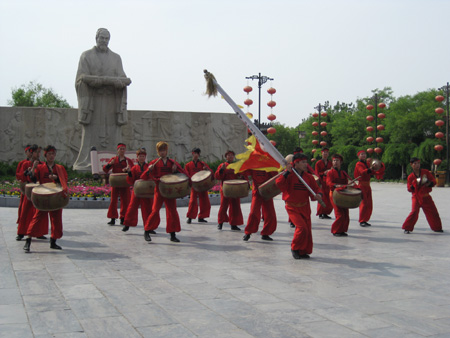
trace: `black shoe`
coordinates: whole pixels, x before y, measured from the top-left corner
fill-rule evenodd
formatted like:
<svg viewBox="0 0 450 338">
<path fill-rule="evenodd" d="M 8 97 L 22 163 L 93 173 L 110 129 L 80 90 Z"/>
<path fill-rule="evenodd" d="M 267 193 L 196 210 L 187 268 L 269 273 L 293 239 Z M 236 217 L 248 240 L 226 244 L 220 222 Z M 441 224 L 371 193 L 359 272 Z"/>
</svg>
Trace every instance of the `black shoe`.
<svg viewBox="0 0 450 338">
<path fill-rule="evenodd" d="M 294 259 L 300 259 L 301 257 L 301 256 L 298 250 L 292 250 L 291 248 L 291 252 Z"/>
<path fill-rule="evenodd" d="M 120 221 L 120 225 L 123 225 L 124 223 L 124 218 L 121 218 Z"/>
<path fill-rule="evenodd" d="M 266 235 L 262 235 L 261 238 L 263 240 L 269 241 L 273 241 L 273 240 L 270 236 Z"/>
<path fill-rule="evenodd" d="M 153 230 L 149 230 L 149 232 L 148 230 L 149 234 L 155 234 L 157 233 Z"/>
<path fill-rule="evenodd" d="M 208 223 L 206 222 L 208 221 L 203 218 L 199 218 L 198 221 L 200 223 Z"/>
<path fill-rule="evenodd" d="M 308 259 L 311 257 L 307 254 L 302 254 L 304 255 L 300 255 L 300 259 Z"/>
<path fill-rule="evenodd" d="M 241 229 L 237 226 L 231 226 L 231 230 L 234 231 L 241 231 Z"/>
<path fill-rule="evenodd" d="M 15 241 L 21 241 L 24 237 L 24 235 L 17 235 L 15 239 L 17 240 Z"/>
<path fill-rule="evenodd" d="M 291 222 L 290 221 L 290 226 L 291 228 L 295 228 L 295 225 Z"/>
<path fill-rule="evenodd" d="M 56 239 L 54 239 L 50 238 L 50 248 L 52 249 L 61 250 L 62 248 L 58 245 L 56 243 Z"/>
<path fill-rule="evenodd" d="M 413 231 L 405 230 L 404 230 L 405 235 L 406 234 L 409 234 Z"/>
<path fill-rule="evenodd" d="M 129 226 L 124 226 L 122 229 L 123 232 L 127 232 L 129 230 Z"/>
<path fill-rule="evenodd" d="M 145 231 L 144 233 L 144 237 L 145 241 L 149 242 L 151 241 L 150 232 L 151 231 Z"/>
<path fill-rule="evenodd" d="M 334 233 L 333 235 L 337 237 L 344 237 L 348 236 L 348 234 L 344 232 L 340 233 Z"/>
<path fill-rule="evenodd" d="M 219 223 L 217 227 L 219 229 L 217 230 L 222 230 L 223 224 L 224 223 Z"/>
<path fill-rule="evenodd" d="M 322 214 L 320 214 L 319 217 L 320 219 L 324 219 L 324 215 Z"/>
<path fill-rule="evenodd" d="M 110 225 L 115 225 L 115 218 L 111 218 L 110 222 L 106 223 Z"/>
<path fill-rule="evenodd" d="M 243 241 L 248 241 L 250 239 L 251 235 L 249 234 L 245 234 L 243 237 Z"/>
<path fill-rule="evenodd" d="M 366 222 L 361 222 L 360 225 L 362 227 L 368 227 L 372 225 Z"/>
<path fill-rule="evenodd" d="M 40 236 L 35 238 L 38 238 L 36 239 L 47 240 L 47 237 L 45 236 Z"/>
<path fill-rule="evenodd" d="M 442 233 L 445 232 L 441 229 L 442 230 L 434 230 L 434 232 Z"/>
<path fill-rule="evenodd" d="M 322 217 L 322 219 L 331 219 L 331 217 L 329 215 L 325 214 L 323 214 Z"/>
<path fill-rule="evenodd" d="M 27 253 L 30 252 L 31 238 L 27 238 L 26 241 L 26 242 L 23 248 Z"/>
<path fill-rule="evenodd" d="M 174 242 L 178 242 L 177 243 L 181 241 L 176 237 L 175 232 L 171 232 L 173 233 L 169 233 L 171 234 L 170 241 Z"/>
<path fill-rule="evenodd" d="M 191 218 L 187 218 L 187 219 L 186 223 L 189 224 L 191 224 L 192 220 Z"/>
</svg>

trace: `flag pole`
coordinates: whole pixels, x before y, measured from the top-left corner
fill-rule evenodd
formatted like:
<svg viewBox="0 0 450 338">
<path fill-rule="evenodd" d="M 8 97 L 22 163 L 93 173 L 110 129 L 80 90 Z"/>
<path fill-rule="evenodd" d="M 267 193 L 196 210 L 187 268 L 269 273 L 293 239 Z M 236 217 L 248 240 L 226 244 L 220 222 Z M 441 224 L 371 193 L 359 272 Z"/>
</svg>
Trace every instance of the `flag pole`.
<svg viewBox="0 0 450 338">
<path fill-rule="evenodd" d="M 206 93 L 209 97 L 212 96 L 217 96 L 217 91 L 221 94 L 225 100 L 233 109 L 237 115 L 247 127 L 250 131 L 253 134 L 260 144 L 262 149 L 268 153 L 279 163 L 285 168 L 287 164 L 286 160 L 267 138 L 252 122 L 232 99 L 223 89 L 217 82 L 213 74 L 204 69 L 204 75 L 207 82 L 207 89 Z M 302 182 L 312 195 L 316 198 L 316 194 L 308 184 L 304 180 L 298 173 L 295 169 L 293 171 L 301 182 Z M 320 201 L 319 203 L 323 206 L 326 206 L 324 202 Z"/>
</svg>

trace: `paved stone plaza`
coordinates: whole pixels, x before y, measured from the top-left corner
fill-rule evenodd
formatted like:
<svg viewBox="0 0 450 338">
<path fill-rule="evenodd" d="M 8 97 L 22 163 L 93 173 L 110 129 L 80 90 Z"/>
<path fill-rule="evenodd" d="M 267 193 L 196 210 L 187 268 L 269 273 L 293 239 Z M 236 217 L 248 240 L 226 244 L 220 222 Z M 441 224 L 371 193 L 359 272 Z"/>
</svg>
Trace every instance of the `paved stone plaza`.
<svg viewBox="0 0 450 338">
<path fill-rule="evenodd" d="M 275 201 L 278 219 L 278 230 L 273 234 L 274 242 L 262 241 L 259 235 L 253 235 L 248 243 L 242 241 L 243 232 L 231 232 L 228 223 L 221 232 L 216 227 L 218 206 L 214 206 L 208 224 L 185 224 L 187 207 L 178 208 L 182 222 L 181 243 L 171 243 L 165 231 L 165 210 L 161 211 L 163 222 L 149 245 L 144 241 L 142 224 L 124 234 L 119 226 L 107 226 L 106 210 L 92 209 L 67 209 L 63 211 L 64 237 L 57 243 L 63 247 L 62 251 L 50 250 L 48 241 L 33 240 L 30 255 L 22 250 L 24 243 L 15 241 L 17 208 L 0 208 L 0 337 L 11 337 L 228 337 L 450 337 L 450 188 L 434 188 L 432 194 L 441 215 L 445 232 L 441 234 L 430 231 L 422 212 L 413 234 L 405 235 L 400 227 L 410 210 L 411 197 L 404 184 L 374 183 L 373 187 L 374 209 L 370 228 L 361 228 L 357 220 L 358 212 L 354 209 L 350 211 L 351 222 L 348 237 L 333 237 L 330 232 L 331 220 L 321 220 L 313 215 L 314 251 L 310 260 L 293 260 L 290 247 L 293 231 L 289 226 L 283 200 L 278 196 Z M 242 205 L 244 219 L 248 216 L 250 203 Z"/>
</svg>

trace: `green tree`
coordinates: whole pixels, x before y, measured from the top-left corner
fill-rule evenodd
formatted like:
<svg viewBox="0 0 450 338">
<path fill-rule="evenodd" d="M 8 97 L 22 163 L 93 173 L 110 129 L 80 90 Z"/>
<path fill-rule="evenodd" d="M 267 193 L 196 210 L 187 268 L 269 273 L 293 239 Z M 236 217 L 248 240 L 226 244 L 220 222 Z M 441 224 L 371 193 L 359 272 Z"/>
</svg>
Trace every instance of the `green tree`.
<svg viewBox="0 0 450 338">
<path fill-rule="evenodd" d="M 42 84 L 31 81 L 28 85 L 23 85 L 19 88 L 12 89 L 12 99 L 8 100 L 8 104 L 15 107 L 44 107 L 67 108 L 72 108 L 66 100 L 57 94 L 50 88 L 45 88 Z"/>
</svg>

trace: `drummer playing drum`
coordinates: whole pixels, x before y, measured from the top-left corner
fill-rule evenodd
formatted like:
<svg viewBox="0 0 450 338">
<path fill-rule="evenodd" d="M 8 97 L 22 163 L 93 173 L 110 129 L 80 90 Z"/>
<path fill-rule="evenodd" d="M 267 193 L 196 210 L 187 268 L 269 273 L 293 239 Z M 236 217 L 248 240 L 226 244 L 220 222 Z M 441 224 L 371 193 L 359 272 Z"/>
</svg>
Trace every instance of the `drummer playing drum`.
<svg viewBox="0 0 450 338">
<path fill-rule="evenodd" d="M 131 194 L 130 187 L 111 187 L 111 199 L 107 214 L 107 217 L 111 219 L 107 224 L 111 225 L 115 225 L 115 221 L 119 216 L 117 211 L 118 199 L 120 196 L 120 224 L 123 225 Z M 123 173 L 128 172 L 129 168 L 133 167 L 133 163 L 131 159 L 125 157 L 126 145 L 123 143 L 119 143 L 117 146 L 117 151 L 118 155 L 110 159 L 108 163 L 103 168 L 103 172 L 108 173 L 112 168 L 112 173 Z"/>
<path fill-rule="evenodd" d="M 50 248 L 53 249 L 61 250 L 60 246 L 56 244 L 56 240 L 63 236 L 62 209 L 48 212 L 49 211 L 36 210 L 26 233 L 27 237 L 24 249 L 26 252 L 30 252 L 31 237 L 40 237 L 48 233 L 48 216 L 50 216 L 51 224 L 51 231 Z M 32 168 L 32 179 L 34 182 L 38 181 L 42 184 L 47 183 L 59 183 L 66 187 L 66 185 L 68 178 L 65 168 L 61 165 L 55 163 L 56 149 L 54 146 L 50 145 L 44 149 L 44 155 L 46 159 L 46 163 L 38 164 L 38 161 L 35 161 Z"/>
<path fill-rule="evenodd" d="M 349 235 L 347 233 L 349 225 L 349 212 L 348 208 L 342 208 L 336 205 L 333 201 L 332 195 L 334 190 L 338 188 L 343 188 L 347 187 L 348 182 L 350 178 L 347 173 L 343 170 L 341 170 L 341 166 L 343 162 L 343 158 L 340 154 L 335 154 L 332 158 L 332 164 L 333 168 L 328 172 L 327 177 L 327 184 L 330 189 L 330 200 L 332 204 L 336 218 L 331 227 L 331 231 L 333 235 L 339 237 L 344 237 Z"/>
<path fill-rule="evenodd" d="M 208 194 L 208 191 L 197 192 L 194 188 L 191 188 L 191 192 L 187 214 L 187 223 L 191 224 L 192 219 L 198 218 L 198 222 L 206 223 L 205 218 L 209 218 L 210 214 L 211 206 Z M 188 162 L 185 166 L 185 170 L 190 178 L 200 171 L 205 170 L 209 170 L 213 176 L 213 173 L 209 166 L 204 162 L 199 159 L 201 151 L 199 148 L 193 148 L 192 151 L 192 161 Z M 199 203 L 197 203 L 197 198 L 198 196 Z"/>
<path fill-rule="evenodd" d="M 141 179 L 147 179 L 151 178 L 155 180 L 156 184 L 152 211 L 144 226 L 144 237 L 147 242 L 151 241 L 150 234 L 155 234 L 155 229 L 160 225 L 160 210 L 163 203 L 165 204 L 166 214 L 166 232 L 171 234 L 170 240 L 173 242 L 181 242 L 174 233 L 182 231 L 181 230 L 179 215 L 176 208 L 176 199 L 165 198 L 161 194 L 159 190 L 160 177 L 177 172 L 187 174 L 181 166 L 175 161 L 167 157 L 168 151 L 168 143 L 161 141 L 157 143 L 156 148 L 159 158 L 155 159 L 150 162 L 147 170 L 142 174 Z"/>
</svg>

